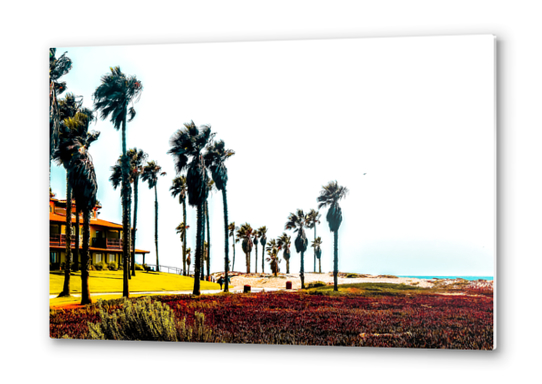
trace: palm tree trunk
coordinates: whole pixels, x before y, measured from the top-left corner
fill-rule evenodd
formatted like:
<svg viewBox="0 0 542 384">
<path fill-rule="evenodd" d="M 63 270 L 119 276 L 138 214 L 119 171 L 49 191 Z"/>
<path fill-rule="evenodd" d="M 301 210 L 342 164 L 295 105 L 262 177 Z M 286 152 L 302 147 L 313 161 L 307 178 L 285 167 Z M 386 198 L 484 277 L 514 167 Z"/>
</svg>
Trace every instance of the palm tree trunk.
<svg viewBox="0 0 542 384">
<path fill-rule="evenodd" d="M 182 200 L 183 210 L 183 220 L 185 227 L 183 237 L 183 254 L 182 258 L 183 262 L 183 275 L 185 276 L 188 274 L 186 270 L 186 238 L 187 234 L 186 209 L 186 197 Z"/>
<path fill-rule="evenodd" d="M 301 263 L 300 270 L 301 288 L 304 289 L 305 289 L 304 282 L 304 251 L 302 251 L 301 254 Z"/>
<path fill-rule="evenodd" d="M 316 274 L 316 258 L 317 260 L 316 253 L 316 247 L 314 247 L 314 271 Z M 316 222 L 314 225 L 314 240 L 316 240 Z"/>
<path fill-rule="evenodd" d="M 206 209 L 206 201 L 202 203 L 202 251 L 200 259 L 200 273 L 197 277 L 201 280 L 204 280 L 204 275 L 205 271 L 204 267 L 205 255 L 205 245 L 206 223 L 206 217 L 205 213 Z"/>
<path fill-rule="evenodd" d="M 67 189 L 66 198 L 66 228 L 65 232 L 66 244 L 66 250 L 65 275 L 63 288 L 62 292 L 57 297 L 65 297 L 70 296 L 70 286 L 71 264 L 71 232 L 72 224 L 71 226 L 72 214 L 72 189 L 67 177 L 66 178 Z"/>
<path fill-rule="evenodd" d="M 210 237 L 210 227 L 209 212 L 209 208 L 207 200 L 205 203 L 206 209 L 206 216 L 207 236 L 207 242 L 208 246 L 207 251 L 207 257 L 206 261 L 207 265 L 207 278 L 209 278 L 210 274 L 210 270 L 211 254 L 210 250 L 211 246 Z"/>
<path fill-rule="evenodd" d="M 126 153 L 127 153 L 126 146 L 126 124 L 127 106 L 125 103 L 124 110 L 124 117 L 122 125 L 122 193 L 123 225 L 123 297 L 129 297 L 129 286 L 128 277 L 129 273 L 128 266 L 128 261 L 131 249 L 130 216 L 130 197 L 131 193 L 129 183 L 129 165 Z"/>
<path fill-rule="evenodd" d="M 255 245 L 255 273 L 259 273 L 257 272 L 258 262 L 258 241 L 256 238 Z"/>
<path fill-rule="evenodd" d="M 319 259 L 318 258 L 319 264 L 319 273 L 322 273 L 321 268 L 321 255 Z"/>
<path fill-rule="evenodd" d="M 264 271 L 265 251 L 265 247 L 266 243 L 262 244 L 262 274 L 265 273 Z"/>
<path fill-rule="evenodd" d="M 229 292 L 228 276 L 229 262 L 229 246 L 228 223 L 228 216 L 227 195 L 226 188 L 225 185 L 222 191 L 223 201 L 224 216 L 225 236 L 225 268 L 224 266 L 225 271 L 224 292 Z"/>
<path fill-rule="evenodd" d="M 232 271 L 234 271 L 236 269 L 234 268 L 235 262 L 235 230 L 234 228 L 232 239 L 233 239 L 232 245 L 233 253 L 232 267 Z"/>
<path fill-rule="evenodd" d="M 155 240 L 156 258 L 157 272 L 160 272 L 159 256 L 158 247 L 158 205 L 157 192 L 157 188 L 156 183 L 154 187 L 155 193 Z"/>
<path fill-rule="evenodd" d="M 81 298 L 81 305 L 91 304 L 91 301 L 89 287 L 89 275 L 90 257 L 89 253 L 90 231 L 90 213 L 88 209 L 83 209 L 83 238 L 82 257 L 81 280 L 82 293 Z"/>
<path fill-rule="evenodd" d="M 247 274 L 250 273 L 250 253 L 246 252 L 245 251 L 246 261 L 246 266 L 247 272 L 246 272 Z"/>
<path fill-rule="evenodd" d="M 194 284 L 193 295 L 200 295 L 200 279 L 199 281 L 200 273 L 200 266 L 202 254 L 203 242 L 203 208 L 204 210 L 203 203 L 197 206 L 197 230 L 196 247 L 195 260 L 194 267 L 195 265 L 194 278 Z"/>
<path fill-rule="evenodd" d="M 133 228 L 132 251 L 131 266 L 132 272 L 132 276 L 136 276 L 135 269 L 135 260 L 136 238 L 137 215 L 138 203 L 138 183 L 139 177 L 137 174 L 134 180 L 134 207 L 133 224 Z"/>
<path fill-rule="evenodd" d="M 74 255 L 73 259 L 74 261 L 72 269 L 76 271 L 80 269 L 79 251 L 80 243 L 80 220 L 79 218 L 80 214 L 80 210 L 79 210 L 76 205 L 76 219 L 75 238 L 75 242 Z"/>
<path fill-rule="evenodd" d="M 334 291 L 338 291 L 338 230 L 334 232 Z"/>
<path fill-rule="evenodd" d="M 290 273 L 289 268 L 289 259 L 287 259 L 286 262 L 287 271 L 285 272 L 288 274 Z"/>
</svg>

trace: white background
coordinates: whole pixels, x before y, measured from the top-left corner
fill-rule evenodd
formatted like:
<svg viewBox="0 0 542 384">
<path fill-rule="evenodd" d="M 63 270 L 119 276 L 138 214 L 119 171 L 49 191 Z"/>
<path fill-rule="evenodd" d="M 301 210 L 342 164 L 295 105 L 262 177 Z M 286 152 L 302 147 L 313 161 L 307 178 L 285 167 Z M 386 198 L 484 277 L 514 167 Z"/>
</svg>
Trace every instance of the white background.
<svg viewBox="0 0 542 384">
<path fill-rule="evenodd" d="M 0 15 L 2 43 L 2 83 L 1 104 L 3 172 L 2 185 L 2 231 L 3 255 L 1 328 L 3 357 L 0 372 L 10 382 L 48 381 L 111 382 L 121 380 L 164 382 L 172 380 L 196 380 L 236 382 L 313 382 L 368 381 L 408 383 L 429 380 L 443 383 L 512 380 L 519 382 L 536 379 L 540 338 L 540 296 L 536 294 L 541 266 L 540 243 L 542 207 L 540 110 L 542 82 L 540 5 L 535 1 L 398 1 L 346 1 L 199 2 L 197 6 L 186 6 L 179 2 L 121 2 L 115 3 L 95 1 L 79 5 L 74 2 L 43 2 L 4 5 Z M 47 50 L 49 46 L 259 40 L 457 34 L 494 33 L 499 39 L 499 126 L 498 335 L 498 350 L 491 352 L 482 352 L 212 345 L 133 343 L 60 342 L 48 339 L 48 290 L 47 263 L 43 253 L 47 246 L 47 181 L 47 129 L 43 119 L 47 114 Z"/>
</svg>

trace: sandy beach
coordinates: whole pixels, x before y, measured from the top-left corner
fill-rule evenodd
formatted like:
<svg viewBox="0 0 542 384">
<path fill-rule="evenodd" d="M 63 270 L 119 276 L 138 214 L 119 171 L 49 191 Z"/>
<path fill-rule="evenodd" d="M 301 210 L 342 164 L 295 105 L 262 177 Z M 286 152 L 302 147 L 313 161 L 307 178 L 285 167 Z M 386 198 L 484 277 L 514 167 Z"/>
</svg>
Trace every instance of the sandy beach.
<svg viewBox="0 0 542 384">
<path fill-rule="evenodd" d="M 293 289 L 301 289 L 301 281 L 298 273 L 282 274 L 280 272 L 276 278 L 271 274 L 253 273 L 249 274 L 237 272 L 233 272 L 231 276 L 231 284 L 234 290 L 242 290 L 244 285 L 249 285 L 253 288 L 262 288 L 285 289 L 287 281 L 291 281 Z M 457 279 L 449 279 L 445 280 L 439 279 L 424 279 L 361 274 L 357 277 L 346 277 L 347 273 L 339 273 L 338 280 L 338 284 L 375 283 L 387 283 L 411 285 L 426 288 L 430 288 L 438 284 L 452 284 L 458 281 Z M 317 281 L 321 281 L 329 285 L 333 285 L 333 273 L 314 273 L 310 272 L 305 274 L 305 285 Z M 484 287 L 493 286 L 493 281 L 472 281 L 468 284 L 473 287 Z M 213 274 L 217 280 L 222 274 Z"/>
</svg>

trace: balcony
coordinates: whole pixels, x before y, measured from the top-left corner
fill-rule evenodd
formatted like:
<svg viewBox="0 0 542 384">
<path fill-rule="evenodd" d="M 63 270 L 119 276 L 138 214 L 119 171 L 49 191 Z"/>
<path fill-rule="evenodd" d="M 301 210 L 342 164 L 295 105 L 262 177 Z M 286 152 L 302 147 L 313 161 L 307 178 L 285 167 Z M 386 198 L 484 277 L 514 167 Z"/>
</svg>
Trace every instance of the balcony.
<svg viewBox="0 0 542 384">
<path fill-rule="evenodd" d="M 50 246 L 66 246 L 66 235 L 62 234 L 58 234 L 56 235 L 51 235 L 50 238 Z M 74 246 L 75 244 L 75 236 L 71 236 L 71 245 Z"/>
<path fill-rule="evenodd" d="M 98 248 L 115 249 L 122 249 L 123 244 L 121 239 L 120 239 L 98 238 L 94 237 L 91 242 L 91 246 L 94 247 Z"/>
</svg>

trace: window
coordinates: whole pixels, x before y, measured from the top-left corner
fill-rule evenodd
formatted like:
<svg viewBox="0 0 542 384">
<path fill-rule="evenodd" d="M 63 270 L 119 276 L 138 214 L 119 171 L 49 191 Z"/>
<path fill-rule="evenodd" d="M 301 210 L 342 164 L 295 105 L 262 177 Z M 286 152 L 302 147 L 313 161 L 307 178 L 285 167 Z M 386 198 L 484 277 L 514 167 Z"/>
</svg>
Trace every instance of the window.
<svg viewBox="0 0 542 384">
<path fill-rule="evenodd" d="M 115 262 L 115 255 L 113 254 L 108 254 L 108 262 Z"/>
<path fill-rule="evenodd" d="M 95 262 L 98 263 L 102 262 L 102 254 L 96 254 L 95 257 Z"/>
<path fill-rule="evenodd" d="M 50 253 L 51 263 L 57 263 L 58 261 L 58 253 L 56 252 L 52 252 Z"/>
</svg>

